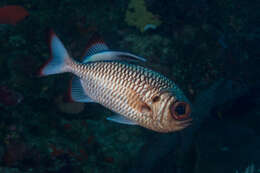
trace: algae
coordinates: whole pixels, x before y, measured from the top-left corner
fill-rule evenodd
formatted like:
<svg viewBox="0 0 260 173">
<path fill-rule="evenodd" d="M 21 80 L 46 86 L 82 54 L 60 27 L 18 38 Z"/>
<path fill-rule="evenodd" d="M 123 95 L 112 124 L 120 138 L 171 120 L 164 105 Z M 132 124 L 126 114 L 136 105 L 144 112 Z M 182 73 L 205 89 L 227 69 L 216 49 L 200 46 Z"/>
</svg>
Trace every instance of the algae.
<svg viewBox="0 0 260 173">
<path fill-rule="evenodd" d="M 144 0 L 131 0 L 128 6 L 128 8 L 126 12 L 126 16 L 125 21 L 128 25 L 133 26 L 134 26 L 140 30 L 142 32 L 146 31 L 147 29 L 152 28 L 154 29 L 159 26 L 162 22 L 160 21 L 158 16 L 154 14 L 147 10 Z"/>
</svg>

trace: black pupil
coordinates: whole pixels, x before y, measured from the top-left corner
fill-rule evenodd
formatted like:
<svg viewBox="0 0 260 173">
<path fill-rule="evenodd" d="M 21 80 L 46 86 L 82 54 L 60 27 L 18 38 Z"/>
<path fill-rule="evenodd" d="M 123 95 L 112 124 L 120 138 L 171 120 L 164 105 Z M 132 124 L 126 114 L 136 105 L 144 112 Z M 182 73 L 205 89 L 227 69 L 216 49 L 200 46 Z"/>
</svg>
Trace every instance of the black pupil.
<svg viewBox="0 0 260 173">
<path fill-rule="evenodd" d="M 185 113 L 185 105 L 178 105 L 175 109 L 175 113 L 176 111 L 178 115 L 186 114 Z"/>
</svg>

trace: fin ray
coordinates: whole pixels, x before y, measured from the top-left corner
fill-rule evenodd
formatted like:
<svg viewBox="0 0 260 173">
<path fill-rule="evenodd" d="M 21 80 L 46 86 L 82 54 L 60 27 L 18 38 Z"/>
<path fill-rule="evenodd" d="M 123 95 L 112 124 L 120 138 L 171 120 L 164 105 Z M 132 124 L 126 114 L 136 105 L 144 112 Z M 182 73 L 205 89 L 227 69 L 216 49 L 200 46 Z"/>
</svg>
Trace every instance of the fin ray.
<svg viewBox="0 0 260 173">
<path fill-rule="evenodd" d="M 106 45 L 104 41 L 98 33 L 95 33 L 91 38 L 86 47 L 85 54 L 84 52 L 83 59 L 87 59 L 88 57 L 97 53 L 100 52 L 109 50 L 108 46 Z"/>
<path fill-rule="evenodd" d="M 71 81 L 70 96 L 70 97 L 72 101 L 83 102 L 95 102 L 88 96 L 87 96 L 85 92 L 83 87 L 82 86 L 82 81 L 77 77 L 73 77 Z"/>
<path fill-rule="evenodd" d="M 134 61 L 146 61 L 146 59 L 127 52 L 115 51 L 111 51 L 99 34 L 97 34 L 97 33 L 93 35 L 87 45 L 87 46 L 86 50 L 83 56 L 83 63 L 91 62 L 96 61 L 110 61 L 115 60 Z"/>
<path fill-rule="evenodd" d="M 141 61 L 145 62 L 146 60 L 146 59 L 133 54 L 127 52 L 115 51 L 103 51 L 90 56 L 86 58 L 83 62 L 84 63 L 96 61 L 111 61 L 115 60 L 128 61 Z"/>
<path fill-rule="evenodd" d="M 60 73 L 66 72 L 66 68 L 67 64 L 66 64 L 70 59 L 69 55 L 66 49 L 61 41 L 51 29 L 50 34 L 49 47 L 50 49 L 51 57 L 47 62 L 40 70 L 39 75 L 41 76 Z"/>
<path fill-rule="evenodd" d="M 121 115 L 117 114 L 106 118 L 107 120 L 112 121 L 118 123 L 130 125 L 137 125 L 137 123 L 132 120 L 129 119 Z"/>
</svg>

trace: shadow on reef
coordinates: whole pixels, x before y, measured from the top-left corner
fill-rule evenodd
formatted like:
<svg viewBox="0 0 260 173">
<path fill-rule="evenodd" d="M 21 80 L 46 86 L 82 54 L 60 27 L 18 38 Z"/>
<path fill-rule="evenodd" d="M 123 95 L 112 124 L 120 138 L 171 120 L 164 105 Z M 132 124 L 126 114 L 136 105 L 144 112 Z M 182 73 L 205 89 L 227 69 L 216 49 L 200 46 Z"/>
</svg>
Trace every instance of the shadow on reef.
<svg viewBox="0 0 260 173">
<path fill-rule="evenodd" d="M 186 129 L 178 133 L 168 134 L 160 134 L 152 133 L 148 135 L 146 144 L 136 162 L 132 165 L 134 168 L 129 171 L 130 173 L 153 172 L 168 172 L 189 173 L 193 172 L 197 173 L 210 172 L 214 173 L 221 172 L 226 172 L 228 173 L 242 170 L 249 169 L 249 165 L 256 167 L 260 166 L 259 152 L 257 149 L 260 143 L 260 139 L 258 135 L 257 126 L 260 122 L 259 115 L 259 108 L 256 107 L 259 102 L 259 92 L 256 87 L 248 87 L 232 81 L 220 80 L 213 84 L 210 88 L 198 94 L 193 105 L 193 117 L 194 119 L 192 127 Z"/>
</svg>

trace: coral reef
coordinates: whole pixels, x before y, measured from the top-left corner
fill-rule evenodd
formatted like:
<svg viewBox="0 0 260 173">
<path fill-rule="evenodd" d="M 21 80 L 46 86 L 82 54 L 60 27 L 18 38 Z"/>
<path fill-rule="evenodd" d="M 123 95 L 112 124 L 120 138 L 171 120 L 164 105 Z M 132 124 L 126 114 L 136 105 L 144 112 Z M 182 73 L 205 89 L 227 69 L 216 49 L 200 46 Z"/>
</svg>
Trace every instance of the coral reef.
<svg viewBox="0 0 260 173">
<path fill-rule="evenodd" d="M 191 172 L 213 172 L 213 170 L 230 170 L 240 172 L 247 172 L 252 170 L 252 163 L 255 169 L 259 168 L 259 109 L 251 107 L 259 103 L 259 66 L 258 60 L 259 54 L 259 27 L 256 23 L 259 13 L 256 1 L 206 0 L 190 1 L 154 0 L 104 1 L 94 0 L 84 1 L 80 0 L 64 1 L 0 0 L 0 8 L 10 5 L 16 5 L 27 10 L 14 14 L 14 20 L 8 21 L 0 25 L 0 74 L 1 78 L 0 89 L 0 172 L 27 173 L 32 172 L 49 173 L 128 172 L 139 166 L 139 169 L 166 172 L 173 171 L 182 173 Z M 148 60 L 145 65 L 164 74 L 175 81 L 191 100 L 193 106 L 194 126 L 180 133 L 164 135 L 151 132 L 145 129 L 134 126 L 129 126 L 107 122 L 105 118 L 113 113 L 94 103 L 72 103 L 64 100 L 70 77 L 66 74 L 38 79 L 36 72 L 49 57 L 48 45 L 46 36 L 49 28 L 53 28 L 67 47 L 71 55 L 79 60 L 85 49 L 86 44 L 92 33 L 100 32 L 110 49 L 130 52 L 142 56 Z M 251 86 L 255 86 L 255 91 L 248 95 L 237 98 L 238 94 L 245 94 Z M 243 161 L 230 162 L 224 159 L 232 157 Z M 258 98 L 245 104 L 248 98 Z"/>
<path fill-rule="evenodd" d="M 19 93 L 11 89 L 10 89 L 6 86 L 2 85 L 1 87 L 0 85 L 0 104 L 7 106 L 13 106 L 18 104 L 23 100 L 23 96 Z"/>
<path fill-rule="evenodd" d="M 0 24 L 10 24 L 15 25 L 20 21 L 24 19 L 25 17 L 29 15 L 29 14 L 24 8 L 20 6 L 11 5 L 9 6 L 5 6 L 0 8 Z"/>
</svg>

